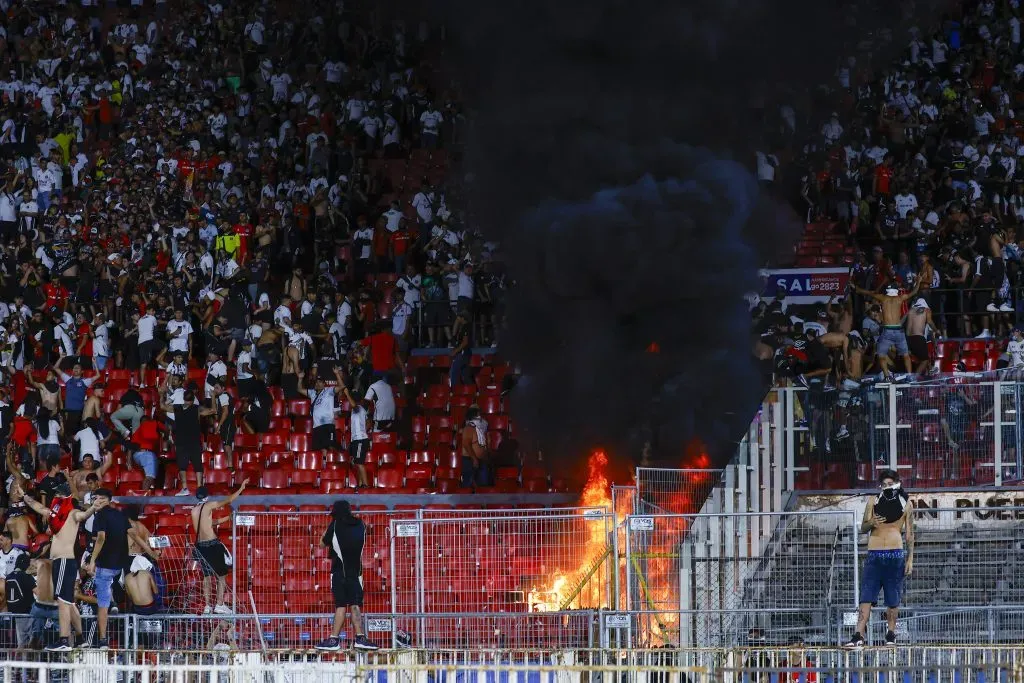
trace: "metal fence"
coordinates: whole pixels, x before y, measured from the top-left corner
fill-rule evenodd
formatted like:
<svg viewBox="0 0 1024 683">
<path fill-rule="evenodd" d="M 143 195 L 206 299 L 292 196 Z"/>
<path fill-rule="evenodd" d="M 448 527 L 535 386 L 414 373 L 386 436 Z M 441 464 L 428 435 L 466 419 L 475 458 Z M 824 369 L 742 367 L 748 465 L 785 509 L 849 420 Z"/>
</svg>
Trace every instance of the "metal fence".
<svg viewBox="0 0 1024 683">
<path fill-rule="evenodd" d="M 857 515 L 850 511 L 677 515 L 633 515 L 626 518 L 626 564 L 627 582 L 626 609 L 645 612 L 639 624 L 642 642 L 706 646 L 733 645 L 732 635 L 744 629 L 750 612 L 821 610 L 823 606 L 840 605 L 855 606 L 858 580 Z M 722 622 L 727 617 L 737 623 Z"/>
<path fill-rule="evenodd" d="M 795 488 L 816 490 L 852 488 L 875 481 L 879 468 L 896 468 L 908 482 L 920 487 L 999 485 L 1024 479 L 1024 430 L 1017 418 L 1024 406 L 1024 383 L 985 381 L 966 375 L 909 385 L 893 384 L 865 384 L 853 390 L 786 388 L 774 390 L 774 398 L 784 403 L 783 420 L 777 427 L 783 431 L 787 474 L 787 491 Z"/>
<path fill-rule="evenodd" d="M 647 514 L 691 514 L 699 511 L 721 480 L 723 469 L 676 469 L 639 467 L 636 471 L 636 508 L 638 513 Z"/>
<path fill-rule="evenodd" d="M 556 683 L 584 683 L 588 681 L 615 681 L 619 683 L 777 683 L 781 681 L 859 683 L 865 680 L 908 683 L 1018 683 L 1024 670 L 1024 647 L 999 648 L 921 647 L 878 648 L 856 652 L 802 647 L 798 642 L 780 647 L 761 642 L 737 649 L 555 650 L 464 650 L 442 651 L 414 650 L 360 654 L 345 652 L 336 654 L 207 652 L 149 653 L 136 659 L 113 652 L 82 652 L 42 661 L 22 661 L 17 653 L 0 653 L 5 683 L 65 681 L 72 683 L 99 683 L 169 681 L 176 683 L 254 683 L 258 681 L 286 681 L 290 683 L 331 683 L 372 680 L 381 683 L 404 683 L 415 680 L 443 682 L 483 680 Z"/>
<path fill-rule="evenodd" d="M 391 521 L 391 548 L 392 602 L 396 614 L 421 613 L 451 613 L 484 611 L 515 612 L 558 611 L 575 608 L 599 608 L 611 606 L 614 600 L 614 516 L 596 509 L 583 514 L 501 516 Z"/>
</svg>

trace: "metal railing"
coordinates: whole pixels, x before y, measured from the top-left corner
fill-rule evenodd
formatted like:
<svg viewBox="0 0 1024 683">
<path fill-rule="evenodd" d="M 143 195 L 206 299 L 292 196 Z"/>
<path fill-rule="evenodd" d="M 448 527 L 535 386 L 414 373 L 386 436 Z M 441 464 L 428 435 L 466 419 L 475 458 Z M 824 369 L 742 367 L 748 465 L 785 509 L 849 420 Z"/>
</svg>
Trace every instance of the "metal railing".
<svg viewBox="0 0 1024 683">
<path fill-rule="evenodd" d="M 728 637 L 737 627 L 729 625 L 719 626 L 705 620 L 706 615 L 732 615 L 741 623 L 748 612 L 762 610 L 819 610 L 828 603 L 855 607 L 858 581 L 857 514 L 851 511 L 820 511 L 814 512 L 675 515 L 633 515 L 626 518 L 625 546 L 627 586 L 625 609 L 644 611 L 647 615 L 639 624 L 645 641 L 691 646 L 735 645 Z M 828 586 L 840 569 L 845 573 L 829 592 Z"/>
<path fill-rule="evenodd" d="M 638 467 L 636 471 L 636 507 L 638 513 L 649 514 L 687 514 L 700 511 L 713 491 L 720 483 L 723 473 L 722 469 L 677 469 Z"/>
<path fill-rule="evenodd" d="M 615 559 L 614 516 L 597 509 L 561 515 L 502 515 L 392 521 L 390 555 L 393 611 L 397 614 L 422 613 L 453 613 L 492 610 L 502 612 L 561 611 L 574 608 L 599 608 L 615 605 Z"/>
<path fill-rule="evenodd" d="M 19 661 L 0 652 L 3 679 L 6 683 L 65 681 L 77 683 L 173 681 L 177 683 L 284 681 L 299 683 L 336 683 L 340 681 L 371 680 L 394 683 L 416 680 L 450 681 L 465 680 L 539 680 L 570 683 L 613 680 L 622 683 L 776 683 L 783 681 L 855 683 L 868 679 L 909 683 L 1019 683 L 1024 665 L 1024 647 L 903 647 L 870 649 L 856 652 L 808 647 L 795 643 L 750 642 L 748 647 L 727 649 L 678 649 L 674 648 L 571 650 L 412 650 L 369 653 L 241 653 L 230 651 L 166 653 L 144 653 L 134 660 L 116 652 L 81 652 L 48 661 Z"/>
<path fill-rule="evenodd" d="M 786 489 L 819 490 L 856 487 L 874 483 L 881 468 L 897 469 L 906 483 L 921 487 L 1002 485 L 1024 479 L 1024 423 L 1016 418 L 1024 411 L 1024 384 L 1019 382 L 981 381 L 974 377 L 962 376 L 914 384 L 865 384 L 853 390 L 828 390 L 791 387 L 772 390 L 769 401 L 778 405 L 777 418 L 768 425 L 768 435 L 778 433 L 778 441 L 768 441 L 774 461 L 785 467 Z"/>
</svg>

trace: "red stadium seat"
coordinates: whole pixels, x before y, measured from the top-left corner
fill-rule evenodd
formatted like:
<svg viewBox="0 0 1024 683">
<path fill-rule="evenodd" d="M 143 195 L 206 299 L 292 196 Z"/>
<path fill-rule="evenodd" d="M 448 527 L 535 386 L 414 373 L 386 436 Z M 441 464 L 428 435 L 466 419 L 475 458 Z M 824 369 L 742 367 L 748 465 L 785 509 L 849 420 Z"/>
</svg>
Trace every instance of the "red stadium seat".
<svg viewBox="0 0 1024 683">
<path fill-rule="evenodd" d="M 379 468 L 376 474 L 376 485 L 378 488 L 391 489 L 396 489 L 402 487 L 404 483 L 405 466 L 401 465 L 396 464 L 392 465 L 385 465 Z"/>
<path fill-rule="evenodd" d="M 323 459 L 320 452 L 301 452 L 295 454 L 295 466 L 297 470 L 303 470 L 320 471 L 323 467 Z"/>
<path fill-rule="evenodd" d="M 309 399 L 292 399 L 288 401 L 288 413 L 293 416 L 310 416 L 310 403 Z"/>
<path fill-rule="evenodd" d="M 289 487 L 289 479 L 290 471 L 282 469 L 274 468 L 264 470 L 260 479 L 260 487 L 270 489 L 282 489 Z"/>
<path fill-rule="evenodd" d="M 290 450 L 295 451 L 309 451 L 312 443 L 311 435 L 306 433 L 293 433 L 289 439 L 288 445 Z"/>
</svg>

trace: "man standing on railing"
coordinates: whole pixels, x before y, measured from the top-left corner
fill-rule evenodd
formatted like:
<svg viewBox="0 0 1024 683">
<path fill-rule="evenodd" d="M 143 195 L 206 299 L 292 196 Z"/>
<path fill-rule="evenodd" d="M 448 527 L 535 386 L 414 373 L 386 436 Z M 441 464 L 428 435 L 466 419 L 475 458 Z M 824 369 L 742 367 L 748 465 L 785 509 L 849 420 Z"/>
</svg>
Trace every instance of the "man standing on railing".
<svg viewBox="0 0 1024 683">
<path fill-rule="evenodd" d="M 843 646 L 847 648 L 861 648 L 866 644 L 863 635 L 866 631 L 872 606 L 877 601 L 880 590 L 884 590 L 884 598 L 887 609 L 886 616 L 888 628 L 885 638 L 886 646 L 896 646 L 895 630 L 905 577 L 911 573 L 914 547 L 913 506 L 895 471 L 887 469 L 880 473 L 881 491 L 877 498 L 866 506 L 861 531 L 869 534 L 867 555 L 861 577 L 859 613 L 856 632 Z M 904 530 L 906 537 L 906 550 L 903 535 Z"/>
<path fill-rule="evenodd" d="M 901 379 L 912 372 L 912 363 L 907 338 L 902 325 L 903 313 L 903 304 L 915 296 L 920 285 L 919 280 L 911 292 L 901 295 L 896 287 L 892 285 L 886 287 L 884 294 L 874 293 L 856 286 L 853 287 L 857 293 L 871 298 L 879 302 L 882 310 L 882 318 L 883 328 L 877 342 L 877 355 L 883 374 L 891 379 L 891 373 L 889 369 L 889 351 L 894 346 L 904 362 L 905 375 L 896 379 Z"/>
<path fill-rule="evenodd" d="M 322 538 L 321 545 L 329 550 L 332 563 L 331 586 L 335 608 L 331 636 L 315 646 L 317 650 L 336 651 L 341 649 L 340 635 L 346 619 L 346 613 L 350 609 L 355 637 L 353 647 L 358 650 L 378 650 L 377 646 L 366 637 L 361 612 L 363 601 L 363 587 L 361 575 L 361 559 L 365 538 L 365 527 L 362 521 L 352 514 L 350 505 L 345 499 L 334 502 L 331 513 L 331 521 Z"/>
</svg>

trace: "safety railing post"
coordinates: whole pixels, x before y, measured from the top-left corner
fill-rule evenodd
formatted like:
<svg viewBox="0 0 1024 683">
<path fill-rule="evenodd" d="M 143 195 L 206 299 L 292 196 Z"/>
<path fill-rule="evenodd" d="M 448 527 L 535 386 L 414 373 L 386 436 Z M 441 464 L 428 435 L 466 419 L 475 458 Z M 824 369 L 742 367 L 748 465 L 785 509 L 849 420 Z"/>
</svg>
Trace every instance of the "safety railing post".
<svg viewBox="0 0 1024 683">
<path fill-rule="evenodd" d="M 891 383 L 888 387 L 888 439 L 889 463 L 888 467 L 898 473 L 899 467 L 897 449 L 898 445 L 897 430 L 898 420 L 897 401 L 898 393 L 897 386 Z"/>
<path fill-rule="evenodd" d="M 1002 402 L 1002 388 L 1003 384 L 1000 382 L 994 382 L 992 388 L 994 393 L 993 398 L 993 417 L 994 433 L 993 437 L 994 455 L 994 482 L 996 486 L 1001 486 L 1003 478 L 1003 425 Z"/>
<path fill-rule="evenodd" d="M 239 584 L 237 578 L 238 557 L 237 552 L 237 535 L 236 516 L 234 506 L 231 507 L 231 530 L 232 534 L 231 541 L 231 554 L 232 560 L 231 571 L 232 591 L 231 589 L 232 611 L 238 613 L 237 597 L 237 593 L 239 589 Z"/>
</svg>

